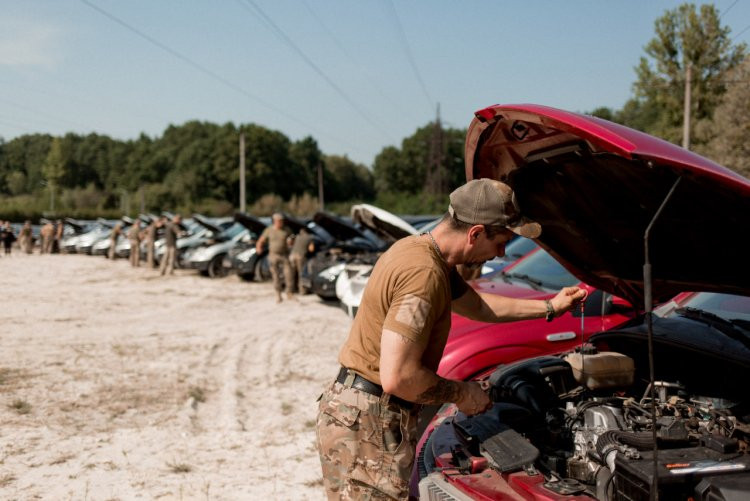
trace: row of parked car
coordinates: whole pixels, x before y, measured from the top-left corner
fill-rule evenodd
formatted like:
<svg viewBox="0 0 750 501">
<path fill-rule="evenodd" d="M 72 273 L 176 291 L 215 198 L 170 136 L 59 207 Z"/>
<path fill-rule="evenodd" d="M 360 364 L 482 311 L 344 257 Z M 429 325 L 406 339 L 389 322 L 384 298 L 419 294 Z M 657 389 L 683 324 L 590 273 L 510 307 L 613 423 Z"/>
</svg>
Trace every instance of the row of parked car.
<svg viewBox="0 0 750 501">
<path fill-rule="evenodd" d="M 286 224 L 295 234 L 305 228 L 313 237 L 316 251 L 310 254 L 300 286 L 326 300 L 339 300 L 336 292 L 337 280 L 345 269 L 350 271 L 365 266 L 371 268 L 379 256 L 397 239 L 418 232 L 417 228 L 435 220 L 435 216 L 407 216 L 408 221 L 371 205 L 363 204 L 353 207 L 351 218 L 344 218 L 321 210 L 308 220 L 286 215 Z M 182 235 L 177 241 L 177 266 L 186 269 L 193 269 L 208 277 L 214 278 L 234 274 L 247 281 L 265 281 L 271 279 L 266 253 L 257 254 L 255 244 L 259 236 L 271 222 L 270 218 L 238 213 L 232 217 L 212 218 L 196 214 L 181 221 Z M 65 220 L 66 230 L 61 244 L 62 252 L 109 256 L 114 228 L 119 225 L 121 232 L 115 242 L 114 256 L 129 257 L 131 243 L 127 236 L 128 230 L 135 220 L 128 217 L 117 220 L 98 219 L 94 221 L 82 221 L 69 218 Z M 157 234 L 155 245 L 155 259 L 158 264 L 164 253 L 164 240 Z M 138 218 L 143 228 L 159 216 L 151 214 L 141 214 Z M 145 258 L 146 241 L 142 241 L 141 257 Z"/>
</svg>

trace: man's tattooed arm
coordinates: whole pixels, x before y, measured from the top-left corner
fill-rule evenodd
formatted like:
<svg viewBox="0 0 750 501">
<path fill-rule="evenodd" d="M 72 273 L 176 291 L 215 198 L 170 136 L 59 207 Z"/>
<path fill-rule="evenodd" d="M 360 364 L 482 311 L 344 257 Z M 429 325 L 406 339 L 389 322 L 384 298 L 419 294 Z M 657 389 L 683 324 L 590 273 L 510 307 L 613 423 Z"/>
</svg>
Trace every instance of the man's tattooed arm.
<svg viewBox="0 0 750 501">
<path fill-rule="evenodd" d="M 460 387 L 458 382 L 438 377 L 436 384 L 427 389 L 417 396 L 416 402 L 422 404 L 440 404 L 448 402 L 454 402 L 458 401 L 460 393 Z"/>
</svg>

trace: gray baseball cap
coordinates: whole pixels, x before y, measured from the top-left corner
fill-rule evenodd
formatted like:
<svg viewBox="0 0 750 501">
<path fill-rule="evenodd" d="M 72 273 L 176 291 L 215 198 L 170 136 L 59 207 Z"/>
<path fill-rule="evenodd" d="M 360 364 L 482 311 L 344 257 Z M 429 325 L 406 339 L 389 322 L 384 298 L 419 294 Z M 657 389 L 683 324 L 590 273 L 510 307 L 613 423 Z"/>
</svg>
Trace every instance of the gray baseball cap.
<svg viewBox="0 0 750 501">
<path fill-rule="evenodd" d="M 524 218 L 521 214 L 512 188 L 506 184 L 492 179 L 483 178 L 472 180 L 453 191 L 450 195 L 449 213 L 458 220 L 468 224 L 474 225 L 478 224 L 494 226 L 502 226 L 519 235 L 528 238 L 537 238 L 541 233 L 541 226 L 537 223 Z"/>
</svg>

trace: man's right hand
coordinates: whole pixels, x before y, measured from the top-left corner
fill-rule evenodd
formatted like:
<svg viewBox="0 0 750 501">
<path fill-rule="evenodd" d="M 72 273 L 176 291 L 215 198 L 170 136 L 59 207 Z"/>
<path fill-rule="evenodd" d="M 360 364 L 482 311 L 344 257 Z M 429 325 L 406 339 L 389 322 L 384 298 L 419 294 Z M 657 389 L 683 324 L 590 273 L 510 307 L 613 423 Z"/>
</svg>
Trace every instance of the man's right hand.
<svg viewBox="0 0 750 501">
<path fill-rule="evenodd" d="M 469 382 L 460 382 L 460 397 L 456 404 L 459 410 L 467 415 L 475 415 L 487 411 L 492 407 L 492 403 L 487 393 L 478 382 L 471 381 Z"/>
</svg>

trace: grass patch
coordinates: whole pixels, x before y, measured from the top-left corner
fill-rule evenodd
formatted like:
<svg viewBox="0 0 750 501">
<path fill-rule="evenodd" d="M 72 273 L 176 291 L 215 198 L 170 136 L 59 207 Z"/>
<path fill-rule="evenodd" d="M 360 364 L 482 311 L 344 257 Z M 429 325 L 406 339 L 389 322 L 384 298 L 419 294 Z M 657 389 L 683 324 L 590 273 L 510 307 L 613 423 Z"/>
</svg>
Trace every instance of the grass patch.
<svg viewBox="0 0 750 501">
<path fill-rule="evenodd" d="M 2 367 L 0 367 L 0 391 L 4 385 L 7 387 L 16 382 L 20 380 L 24 375 L 21 370 Z"/>
<path fill-rule="evenodd" d="M 0 487 L 4 487 L 16 480 L 16 478 L 14 474 L 8 473 L 9 474 L 0 475 Z"/>
<path fill-rule="evenodd" d="M 51 465 L 65 464 L 67 461 L 74 458 L 76 456 L 73 454 L 65 454 L 61 456 L 60 456 L 48 464 Z"/>
<path fill-rule="evenodd" d="M 17 399 L 7 406 L 13 410 L 17 413 L 21 415 L 29 414 L 31 411 L 31 405 L 26 401 L 21 399 Z"/>
<path fill-rule="evenodd" d="M 291 414 L 293 411 L 293 405 L 287 402 L 283 402 L 281 405 L 281 411 L 284 416 Z"/>
<path fill-rule="evenodd" d="M 185 463 L 168 462 L 167 466 L 172 473 L 188 473 L 192 471 L 192 467 Z"/>
<path fill-rule="evenodd" d="M 304 425 L 306 429 L 311 429 L 315 428 L 317 423 L 315 419 L 312 419 L 305 421 Z"/>
<path fill-rule="evenodd" d="M 193 399 L 196 402 L 200 403 L 204 403 L 206 400 L 205 390 L 200 387 L 194 386 L 189 389 L 188 393 L 188 397 Z"/>
</svg>

